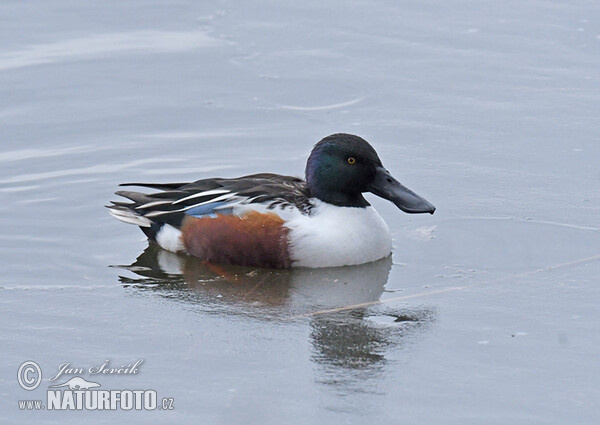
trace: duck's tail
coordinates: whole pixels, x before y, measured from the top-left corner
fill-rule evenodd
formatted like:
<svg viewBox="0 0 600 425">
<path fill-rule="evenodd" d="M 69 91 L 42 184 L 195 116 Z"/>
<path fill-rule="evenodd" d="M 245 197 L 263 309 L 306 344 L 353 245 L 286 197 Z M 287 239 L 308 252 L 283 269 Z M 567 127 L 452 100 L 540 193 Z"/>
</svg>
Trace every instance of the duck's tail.
<svg viewBox="0 0 600 425">
<path fill-rule="evenodd" d="M 133 208 L 129 206 L 124 203 L 113 202 L 113 205 L 108 205 L 105 207 L 109 208 L 109 213 L 115 218 L 121 221 L 129 224 L 133 224 L 143 228 L 150 227 L 152 226 L 153 222 L 149 219 L 140 214 Z"/>
<path fill-rule="evenodd" d="M 187 183 L 158 184 L 128 183 L 120 186 L 140 186 L 163 190 L 155 194 L 148 194 L 132 191 L 117 191 L 115 194 L 126 198 L 132 202 L 111 201 L 111 205 L 106 205 L 111 215 L 122 222 L 139 226 L 147 237 L 169 251 L 178 252 L 183 249 L 180 239 L 180 232 L 178 228 L 180 226 L 182 217 L 175 210 L 172 215 L 168 209 L 162 214 L 148 214 L 158 207 L 171 205 L 173 201 L 170 197 L 160 198 L 168 191 L 178 193 L 177 189 Z"/>
</svg>

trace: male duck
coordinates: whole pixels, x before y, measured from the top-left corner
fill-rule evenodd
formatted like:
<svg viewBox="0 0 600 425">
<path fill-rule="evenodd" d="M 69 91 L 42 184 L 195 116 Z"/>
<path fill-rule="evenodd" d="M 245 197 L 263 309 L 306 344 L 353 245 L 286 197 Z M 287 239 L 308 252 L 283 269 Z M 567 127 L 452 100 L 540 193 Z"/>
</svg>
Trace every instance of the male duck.
<svg viewBox="0 0 600 425">
<path fill-rule="evenodd" d="M 381 217 L 361 194 L 368 192 L 389 200 L 406 213 L 434 213 L 435 209 L 433 205 L 398 182 L 383 166 L 376 152 L 368 142 L 358 136 L 347 134 L 334 134 L 323 139 L 315 145 L 307 161 L 305 181 L 299 178 L 266 173 L 228 179 L 220 178 L 203 179 L 192 183 L 174 183 L 162 184 L 130 183 L 120 185 L 146 187 L 161 190 L 150 194 L 128 191 L 115 192 L 134 202 L 112 202 L 110 213 L 119 220 L 139 226 L 144 233 L 164 249 L 174 252 L 190 254 L 210 262 L 274 268 L 307 267 L 329 267 L 359 264 L 378 260 L 391 254 L 391 239 L 388 227 Z"/>
</svg>

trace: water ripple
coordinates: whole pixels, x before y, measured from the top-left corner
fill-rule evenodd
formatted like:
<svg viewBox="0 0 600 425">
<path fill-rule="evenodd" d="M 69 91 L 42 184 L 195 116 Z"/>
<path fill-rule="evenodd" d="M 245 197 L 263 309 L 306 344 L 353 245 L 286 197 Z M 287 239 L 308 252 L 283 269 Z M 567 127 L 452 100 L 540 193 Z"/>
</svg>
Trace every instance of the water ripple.
<svg viewBox="0 0 600 425">
<path fill-rule="evenodd" d="M 189 51 L 204 47 L 212 47 L 226 44 L 228 42 L 214 38 L 201 31 L 174 32 L 170 31 L 136 31 L 120 33 L 98 34 L 84 37 L 27 46 L 22 49 L 0 53 L 0 71 L 83 58 L 97 57 L 103 55 L 139 51 L 148 51 L 156 53 Z"/>
</svg>

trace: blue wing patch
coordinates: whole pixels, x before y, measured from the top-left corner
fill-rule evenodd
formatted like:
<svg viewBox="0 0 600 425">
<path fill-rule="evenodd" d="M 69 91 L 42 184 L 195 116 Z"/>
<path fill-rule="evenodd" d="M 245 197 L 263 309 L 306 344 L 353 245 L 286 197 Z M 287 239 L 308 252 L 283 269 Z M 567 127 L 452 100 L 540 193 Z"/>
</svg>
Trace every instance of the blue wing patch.
<svg viewBox="0 0 600 425">
<path fill-rule="evenodd" d="M 195 207 L 185 211 L 185 214 L 188 215 L 199 218 L 206 217 L 216 217 L 216 213 L 228 215 L 232 214 L 233 208 L 221 208 L 215 212 L 214 210 L 227 204 L 224 200 L 223 202 L 216 202 L 203 205 Z"/>
</svg>

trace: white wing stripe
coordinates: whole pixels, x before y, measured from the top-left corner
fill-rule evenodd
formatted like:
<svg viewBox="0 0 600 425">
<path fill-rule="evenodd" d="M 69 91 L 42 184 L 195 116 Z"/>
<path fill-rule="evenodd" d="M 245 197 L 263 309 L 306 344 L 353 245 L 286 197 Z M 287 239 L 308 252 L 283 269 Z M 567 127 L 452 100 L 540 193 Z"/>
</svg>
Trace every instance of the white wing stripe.
<svg viewBox="0 0 600 425">
<path fill-rule="evenodd" d="M 143 209 L 165 204 L 169 204 L 173 203 L 169 200 L 165 200 L 167 201 L 155 201 L 151 202 L 135 207 L 137 209 Z"/>
<path fill-rule="evenodd" d="M 185 207 L 185 208 L 181 210 L 184 211 L 200 206 L 224 200 L 229 199 L 237 195 L 237 193 L 228 193 L 226 194 L 225 194 L 207 201 L 202 202 L 191 206 Z"/>
<path fill-rule="evenodd" d="M 179 209 L 181 210 L 165 211 L 153 211 L 146 214 L 143 216 L 150 218 L 166 214 L 178 212 L 182 212 L 183 210 Z"/>
<path fill-rule="evenodd" d="M 216 195 L 225 193 L 229 193 L 230 191 L 226 189 L 212 189 L 214 190 L 210 190 L 193 194 L 189 196 L 180 199 L 174 202 L 173 201 L 173 205 L 192 199 L 205 196 Z"/>
</svg>

